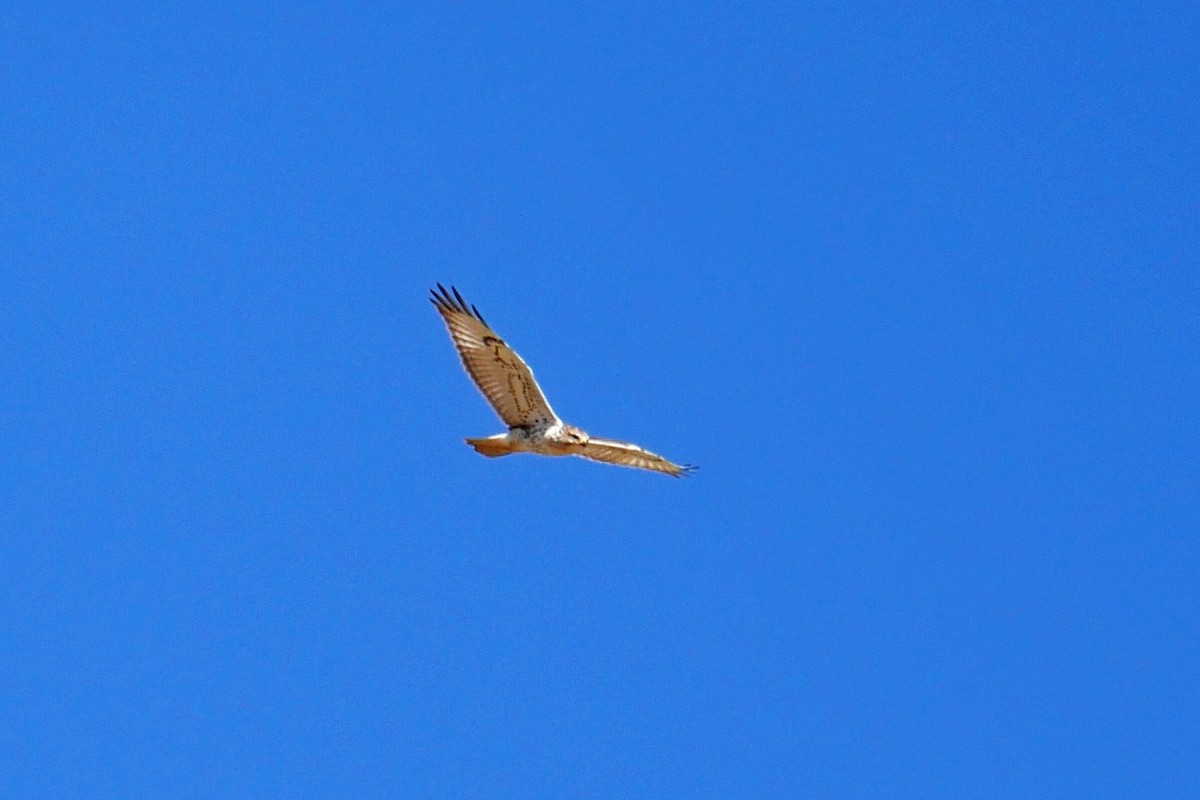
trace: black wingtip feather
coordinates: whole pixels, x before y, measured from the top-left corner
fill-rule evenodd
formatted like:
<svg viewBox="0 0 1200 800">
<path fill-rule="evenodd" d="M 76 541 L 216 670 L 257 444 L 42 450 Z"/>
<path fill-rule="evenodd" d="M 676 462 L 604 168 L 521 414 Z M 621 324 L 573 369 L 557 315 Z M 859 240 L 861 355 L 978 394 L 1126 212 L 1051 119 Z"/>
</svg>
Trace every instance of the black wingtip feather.
<svg viewBox="0 0 1200 800">
<path fill-rule="evenodd" d="M 451 310 L 459 310 L 458 304 L 448 289 L 440 283 L 436 283 L 437 288 L 431 291 L 431 299 L 440 309 Z"/>
<path fill-rule="evenodd" d="M 431 290 L 431 301 L 440 309 L 453 305 L 449 302 L 449 295 L 443 284 L 437 283 L 437 290 Z"/>
<path fill-rule="evenodd" d="M 451 288 L 456 299 L 460 309 L 465 312 L 469 312 L 469 307 L 464 299 L 457 289 L 458 288 L 452 286 Z"/>
<path fill-rule="evenodd" d="M 448 289 L 439 282 L 436 289 L 431 291 L 431 300 L 439 310 L 453 311 L 467 314 L 474 317 L 487 326 L 488 324 L 483 316 L 474 305 L 468 304 L 454 285 Z"/>
</svg>

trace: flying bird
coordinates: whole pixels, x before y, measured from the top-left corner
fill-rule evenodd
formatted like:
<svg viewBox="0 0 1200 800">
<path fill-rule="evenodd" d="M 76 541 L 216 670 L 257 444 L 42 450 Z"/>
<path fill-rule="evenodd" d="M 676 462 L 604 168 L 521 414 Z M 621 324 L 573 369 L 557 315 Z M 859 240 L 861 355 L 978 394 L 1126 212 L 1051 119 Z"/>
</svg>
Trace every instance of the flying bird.
<svg viewBox="0 0 1200 800">
<path fill-rule="evenodd" d="M 485 457 L 497 457 L 523 452 L 554 456 L 574 455 L 597 461 L 660 472 L 677 478 L 695 471 L 695 466 L 677 464 L 631 443 L 591 436 L 577 427 L 564 423 L 551 408 L 528 365 L 488 324 L 474 305 L 468 305 L 456 288 L 448 290 L 439 283 L 431 293 L 431 301 L 443 319 L 467 372 L 485 398 L 508 428 L 508 432 L 482 438 L 466 438 L 465 442 Z"/>
</svg>

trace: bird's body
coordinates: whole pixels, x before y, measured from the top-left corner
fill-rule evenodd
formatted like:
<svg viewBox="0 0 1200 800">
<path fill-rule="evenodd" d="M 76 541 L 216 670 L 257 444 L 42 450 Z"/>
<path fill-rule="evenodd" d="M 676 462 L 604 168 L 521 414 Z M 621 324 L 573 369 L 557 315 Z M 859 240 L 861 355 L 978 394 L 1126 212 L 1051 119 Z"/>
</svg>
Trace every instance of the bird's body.
<svg viewBox="0 0 1200 800">
<path fill-rule="evenodd" d="M 581 446 L 589 441 L 590 437 L 580 429 L 559 422 L 553 424 L 524 427 L 519 426 L 511 428 L 505 433 L 483 438 L 469 438 L 465 441 L 483 455 L 494 457 L 511 453 L 523 452 L 553 456 L 558 456 L 578 454 Z"/>
<path fill-rule="evenodd" d="M 676 477 L 690 474 L 696 467 L 677 464 L 631 443 L 593 437 L 577 427 L 564 423 L 551 409 L 527 364 L 491 329 L 475 307 L 467 304 L 455 288 L 449 291 L 439 284 L 431 299 L 444 321 L 468 374 L 508 428 L 507 432 L 484 438 L 467 438 L 466 442 L 485 457 L 497 457 L 521 452 L 552 456 L 576 455 L 593 460 L 656 471 Z"/>
</svg>

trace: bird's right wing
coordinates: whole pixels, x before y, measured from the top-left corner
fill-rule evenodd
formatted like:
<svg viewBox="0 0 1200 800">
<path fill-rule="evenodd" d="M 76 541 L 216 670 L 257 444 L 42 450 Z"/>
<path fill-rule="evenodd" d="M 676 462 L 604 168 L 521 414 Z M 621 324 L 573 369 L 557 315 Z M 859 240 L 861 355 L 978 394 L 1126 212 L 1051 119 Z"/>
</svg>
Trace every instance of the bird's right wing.
<svg viewBox="0 0 1200 800">
<path fill-rule="evenodd" d="M 468 305 L 456 289 L 447 290 L 439 283 L 432 293 L 431 300 L 444 321 L 466 371 L 503 422 L 510 427 L 559 422 L 537 383 L 530 368 L 489 326 L 475 307 Z"/>
</svg>

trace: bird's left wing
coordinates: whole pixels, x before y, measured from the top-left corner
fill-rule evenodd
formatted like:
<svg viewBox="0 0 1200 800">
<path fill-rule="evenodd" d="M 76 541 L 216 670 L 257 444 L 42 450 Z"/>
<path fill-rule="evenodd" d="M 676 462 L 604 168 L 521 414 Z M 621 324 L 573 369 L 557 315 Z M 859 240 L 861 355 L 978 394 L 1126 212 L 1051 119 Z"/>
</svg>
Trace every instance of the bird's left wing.
<svg viewBox="0 0 1200 800">
<path fill-rule="evenodd" d="M 582 457 L 597 461 L 660 472 L 675 477 L 688 476 L 698 468 L 694 466 L 677 464 L 632 443 L 593 437 L 576 453 Z"/>
<path fill-rule="evenodd" d="M 559 422 L 537 383 L 530 368 L 489 326 L 475 307 L 468 305 L 456 289 L 448 290 L 438 283 L 431 300 L 444 321 L 467 372 L 503 422 L 510 427 Z"/>
</svg>

